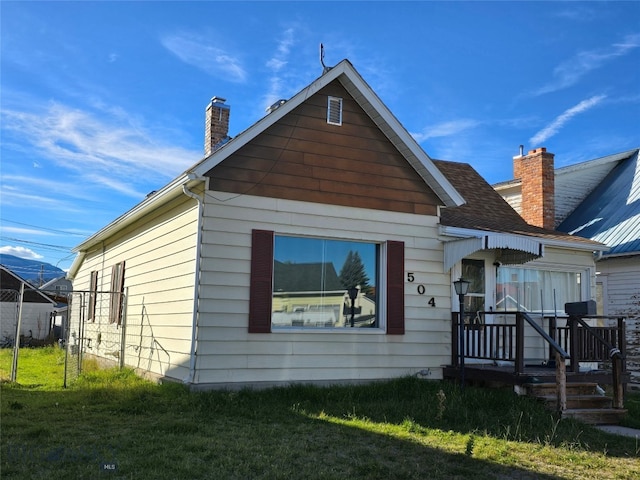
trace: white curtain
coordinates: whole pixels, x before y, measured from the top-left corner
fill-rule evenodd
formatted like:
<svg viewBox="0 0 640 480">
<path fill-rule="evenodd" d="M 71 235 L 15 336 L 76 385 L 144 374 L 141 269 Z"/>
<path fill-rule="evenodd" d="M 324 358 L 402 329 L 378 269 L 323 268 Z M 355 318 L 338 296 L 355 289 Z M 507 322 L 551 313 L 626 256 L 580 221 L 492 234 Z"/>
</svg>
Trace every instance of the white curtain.
<svg viewBox="0 0 640 480">
<path fill-rule="evenodd" d="M 550 314 L 564 314 L 564 303 L 581 301 L 580 273 L 574 272 L 562 272 L 511 267 L 500 267 L 498 272 L 497 285 L 497 310 L 523 310 L 528 312 Z"/>
</svg>

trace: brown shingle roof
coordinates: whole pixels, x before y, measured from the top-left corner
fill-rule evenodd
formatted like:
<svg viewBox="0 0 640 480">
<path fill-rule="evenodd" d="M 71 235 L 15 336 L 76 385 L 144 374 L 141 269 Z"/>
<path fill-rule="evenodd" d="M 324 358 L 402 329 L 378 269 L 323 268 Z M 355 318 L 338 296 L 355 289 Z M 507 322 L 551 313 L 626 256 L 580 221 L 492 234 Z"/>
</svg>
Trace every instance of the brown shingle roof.
<svg viewBox="0 0 640 480">
<path fill-rule="evenodd" d="M 463 196 L 467 203 L 461 206 L 441 209 L 441 225 L 478 230 L 507 233 L 539 237 L 554 240 L 567 241 L 582 244 L 591 244 L 596 248 L 602 244 L 553 230 L 548 230 L 528 224 L 469 164 L 438 160 L 433 160 L 434 163 L 459 193 Z"/>
</svg>

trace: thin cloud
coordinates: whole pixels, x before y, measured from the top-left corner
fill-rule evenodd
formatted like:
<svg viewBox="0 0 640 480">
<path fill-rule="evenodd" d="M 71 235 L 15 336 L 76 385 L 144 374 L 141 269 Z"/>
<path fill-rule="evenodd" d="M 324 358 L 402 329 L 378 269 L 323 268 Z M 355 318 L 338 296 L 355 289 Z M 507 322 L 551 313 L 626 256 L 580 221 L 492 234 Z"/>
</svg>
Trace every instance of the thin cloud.
<svg viewBox="0 0 640 480">
<path fill-rule="evenodd" d="M 431 138 L 446 137 L 458 134 L 464 131 L 474 128 L 480 124 L 478 121 L 470 119 L 460 119 L 441 123 L 433 126 L 427 127 L 421 132 L 411 134 L 419 143 Z"/>
<path fill-rule="evenodd" d="M 13 206 L 19 208 L 29 205 L 38 205 L 38 208 L 44 211 L 49 211 L 58 214 L 73 214 L 86 213 L 82 208 L 83 204 L 80 202 L 73 203 L 57 198 L 34 194 L 26 193 L 12 185 L 6 185 L 2 183 L 2 202 L 4 207 Z"/>
<path fill-rule="evenodd" d="M 56 234 L 46 231 L 38 229 L 30 228 L 18 227 L 6 226 L 2 226 L 2 232 L 6 234 L 6 233 L 10 233 L 24 235 L 32 235 L 51 236 L 55 236 Z"/>
<path fill-rule="evenodd" d="M 292 46 L 294 45 L 294 28 L 290 27 L 284 31 L 275 51 L 272 57 L 267 60 L 266 66 L 271 73 L 269 80 L 269 90 L 265 95 L 263 101 L 266 108 L 271 105 L 281 98 L 288 96 L 289 91 L 285 92 L 284 90 L 289 90 L 285 85 L 285 80 L 282 75 L 282 70 L 287 66 Z"/>
<path fill-rule="evenodd" d="M 3 185 L 10 189 L 13 188 L 17 191 L 47 192 L 49 194 L 54 194 L 59 197 L 63 195 L 69 197 L 81 200 L 90 200 L 95 199 L 95 196 L 91 195 L 83 185 L 80 185 L 76 182 L 63 181 L 58 178 L 45 178 L 33 176 L 19 175 L 13 175 L 10 174 L 1 176 Z"/>
<path fill-rule="evenodd" d="M 534 135 L 529 141 L 532 145 L 540 144 L 556 134 L 563 126 L 575 116 L 585 112 L 601 103 L 606 97 L 606 95 L 597 95 L 582 101 L 564 112 L 555 119 L 548 125 Z"/>
<path fill-rule="evenodd" d="M 110 189 L 115 188 L 126 195 L 139 198 L 141 192 L 134 185 L 145 185 L 149 182 L 164 181 L 178 174 L 201 157 L 201 153 L 169 145 L 159 139 L 160 134 L 155 135 L 137 124 L 132 124 L 118 117 L 71 108 L 60 103 L 52 103 L 36 111 L 2 110 L 3 128 L 32 145 L 38 153 L 60 167 L 95 185 Z"/>
<path fill-rule="evenodd" d="M 165 37 L 161 39 L 161 44 L 182 61 L 190 65 L 200 69 L 212 76 L 235 82 L 242 83 L 246 81 L 247 77 L 247 73 L 241 64 L 240 60 L 222 49 L 209 44 L 209 40 L 203 36 L 196 36 L 188 34 L 173 34 Z"/>
<path fill-rule="evenodd" d="M 19 246 L 2 246 L 0 249 L 0 253 L 5 254 L 12 255 L 20 258 L 37 260 L 45 257 L 39 254 L 28 248 Z"/>
<path fill-rule="evenodd" d="M 626 55 L 636 48 L 640 47 L 640 34 L 634 34 L 625 36 L 622 42 L 613 44 L 606 48 L 580 52 L 575 56 L 557 66 L 553 71 L 554 80 L 538 89 L 530 93 L 530 96 L 538 96 L 564 89 L 576 84 L 581 78 L 590 72 L 602 67 L 607 63 L 619 57 Z"/>
<path fill-rule="evenodd" d="M 569 4 L 569 8 L 560 11 L 555 14 L 556 17 L 563 18 L 574 21 L 579 22 L 590 22 L 597 19 L 599 14 L 601 14 L 601 12 L 583 5 Z"/>
</svg>

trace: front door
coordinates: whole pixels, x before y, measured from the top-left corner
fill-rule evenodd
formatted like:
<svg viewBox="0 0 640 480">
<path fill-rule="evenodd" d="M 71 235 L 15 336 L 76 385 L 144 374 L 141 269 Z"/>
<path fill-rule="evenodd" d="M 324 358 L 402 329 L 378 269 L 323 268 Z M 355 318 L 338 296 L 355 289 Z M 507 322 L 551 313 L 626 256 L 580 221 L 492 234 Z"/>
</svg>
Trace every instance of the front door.
<svg viewBox="0 0 640 480">
<path fill-rule="evenodd" d="M 485 345 L 484 325 L 486 321 L 493 322 L 492 315 L 486 316 L 482 313 L 488 310 L 487 305 L 491 309 L 491 299 L 487 299 L 487 284 L 485 263 L 485 259 L 462 259 L 462 278 L 470 282 L 468 293 L 465 297 L 464 309 L 465 335 L 466 350 L 471 358 L 465 361 L 472 363 L 487 363 L 489 360 L 476 357 L 489 356 L 491 352 L 487 351 L 488 345 Z"/>
</svg>

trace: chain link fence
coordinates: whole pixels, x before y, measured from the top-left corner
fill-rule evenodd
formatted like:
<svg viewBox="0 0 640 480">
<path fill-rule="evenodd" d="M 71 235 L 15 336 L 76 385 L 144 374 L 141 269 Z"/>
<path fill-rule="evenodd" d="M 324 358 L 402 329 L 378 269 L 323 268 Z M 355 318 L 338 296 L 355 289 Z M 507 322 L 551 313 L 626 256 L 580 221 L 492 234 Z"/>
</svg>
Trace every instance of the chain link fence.
<svg viewBox="0 0 640 480">
<path fill-rule="evenodd" d="M 74 291 L 68 295 L 68 324 L 64 341 L 65 351 L 64 388 L 69 386 L 91 362 L 95 362 L 96 366 L 123 366 L 124 362 L 125 314 L 124 316 L 125 294 L 118 292 Z"/>
<path fill-rule="evenodd" d="M 0 313 L 1 323 L 1 329 L 0 348 L 10 348 L 14 345 L 20 306 L 19 299 L 20 294 L 17 290 L 9 289 L 2 289 L 0 292 L 0 301 L 1 309 Z"/>
</svg>

